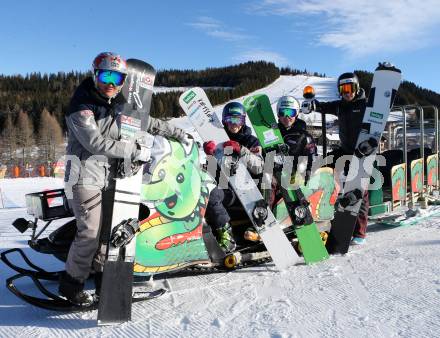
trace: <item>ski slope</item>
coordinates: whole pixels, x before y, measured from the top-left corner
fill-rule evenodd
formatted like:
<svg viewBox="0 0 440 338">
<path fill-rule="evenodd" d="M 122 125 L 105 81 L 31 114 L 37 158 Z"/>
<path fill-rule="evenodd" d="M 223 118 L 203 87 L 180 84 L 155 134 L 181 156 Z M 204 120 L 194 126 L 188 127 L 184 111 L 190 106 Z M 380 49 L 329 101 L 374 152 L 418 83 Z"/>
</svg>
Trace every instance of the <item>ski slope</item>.
<svg viewBox="0 0 440 338">
<path fill-rule="evenodd" d="M 277 272 L 272 263 L 232 272 L 144 281 L 135 287 L 147 289 L 164 287 L 171 291 L 158 299 L 133 305 L 132 322 L 113 327 L 96 327 L 96 311 L 79 314 L 65 314 L 34 308 L 15 297 L 4 287 L 6 278 L 15 273 L 0 262 L 0 337 L 240 337 L 421 337 L 436 337 L 440 335 L 440 217 L 432 217 L 410 227 L 388 228 L 375 225 L 370 227 L 366 246 L 353 247 L 346 256 L 332 256 L 328 261 L 310 266 L 301 264 L 281 273 Z M 0 208 L 0 251 L 15 247 L 23 248 L 33 261 L 47 270 L 63 269 L 63 264 L 55 258 L 35 252 L 26 245 L 31 233 L 20 234 L 11 224 L 15 218 L 27 217 L 23 194 L 62 186 L 62 180 L 49 178 L 0 179 L 0 189 L 5 208 Z M 272 103 L 286 93 L 301 98 L 303 86 L 313 84 L 320 100 L 336 99 L 335 80 L 301 76 L 282 76 L 271 85 L 258 91 L 268 94 Z M 171 122 L 192 132 L 192 128 L 184 117 Z M 50 232 L 65 221 L 55 221 L 45 233 Z M 28 282 L 24 281 L 20 286 L 25 291 L 30 291 Z M 50 287 L 56 291 L 57 283 L 49 282 Z M 222 106 L 216 106 L 217 113 L 221 112 Z"/>
<path fill-rule="evenodd" d="M 4 265 L 0 264 L 0 337 L 224 337 L 437 337 L 440 332 L 440 267 L 438 263 L 440 259 L 440 217 L 434 217 L 413 226 L 393 229 L 376 226 L 370 227 L 367 246 L 355 247 L 345 256 L 333 256 L 328 261 L 310 266 L 301 264 L 281 273 L 277 272 L 272 263 L 232 272 L 148 281 L 135 287 L 147 289 L 163 286 L 171 291 L 158 299 L 133 305 L 133 322 L 113 327 L 96 327 L 96 311 L 79 314 L 65 314 L 38 309 L 24 303 L 7 291 L 4 285 L 6 279 L 14 272 Z M 0 209 L 0 250 L 16 247 L 23 248 L 32 260 L 48 270 L 62 269 L 63 264 L 52 257 L 34 252 L 27 247 L 28 233 L 21 234 L 12 227 L 11 223 L 15 218 L 27 215 L 23 203 L 13 208 Z M 0 187 L 6 200 L 19 201 L 22 193 L 35 191 L 34 187 L 49 189 L 58 187 L 61 182 L 56 179 L 31 178 L 18 180 L 1 180 Z M 25 291 L 30 291 L 28 282 L 24 281 L 19 285 Z M 48 229 L 46 234 L 64 222 L 59 221 Z M 56 283 L 50 282 L 50 287 L 56 290 Z"/>
<path fill-rule="evenodd" d="M 299 75 L 296 76 L 282 75 L 275 81 L 266 87 L 257 90 L 249 94 L 233 100 L 234 101 L 238 101 L 242 103 L 247 96 L 258 94 L 265 94 L 269 97 L 273 110 L 276 111 L 276 105 L 279 98 L 284 95 L 291 95 L 293 96 L 302 102 L 303 98 L 302 96 L 304 87 L 311 84 L 315 89 L 316 95 L 316 99 L 320 101 L 330 101 L 337 100 L 339 97 L 337 92 L 336 79 L 334 78 L 323 78 L 311 76 Z M 321 113 L 312 113 L 305 115 L 300 113 L 300 117 L 308 124 L 313 124 L 321 127 Z M 175 125 L 185 129 L 193 131 L 194 129 L 186 118 L 187 117 L 182 117 L 171 120 Z M 227 102 L 225 103 L 214 107 L 216 113 L 221 120 L 222 109 Z M 331 122 L 337 118 L 329 114 L 326 118 L 327 122 Z M 247 124 L 251 126 L 251 124 L 247 117 Z"/>
</svg>

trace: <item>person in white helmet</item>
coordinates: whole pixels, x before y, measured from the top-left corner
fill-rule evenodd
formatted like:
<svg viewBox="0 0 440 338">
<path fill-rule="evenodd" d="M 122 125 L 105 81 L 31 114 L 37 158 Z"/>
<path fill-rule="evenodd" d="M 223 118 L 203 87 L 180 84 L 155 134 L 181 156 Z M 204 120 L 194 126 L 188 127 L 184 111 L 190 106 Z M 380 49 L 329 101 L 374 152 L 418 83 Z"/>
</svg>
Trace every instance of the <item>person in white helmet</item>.
<svg viewBox="0 0 440 338">
<path fill-rule="evenodd" d="M 288 155 L 293 157 L 293 174 L 294 176 L 300 159 L 307 159 L 306 172 L 304 178 L 306 184 L 309 178 L 310 178 L 313 161 L 313 157 L 317 154 L 317 148 L 314 138 L 306 131 L 306 123 L 298 117 L 300 110 L 300 105 L 297 99 L 292 96 L 287 95 L 280 97 L 277 103 L 276 111 L 278 118 L 278 127 L 283 137 L 284 142 L 288 150 Z M 274 180 L 272 182 L 272 188 L 269 203 L 272 209 L 282 197 L 279 180 L 275 174 Z"/>
<path fill-rule="evenodd" d="M 111 223 L 106 219 L 111 215 L 118 162 L 129 155 L 133 162 L 146 162 L 149 158 L 145 151 L 135 143 L 120 142 L 120 115 L 118 110 L 124 99 L 120 93 L 127 74 L 127 63 L 121 56 L 110 52 L 99 53 L 93 62 L 93 76 L 85 79 L 76 90 L 72 98 L 65 118 L 68 131 L 68 141 L 66 151 L 67 158 L 65 178 L 65 189 L 69 204 L 75 216 L 77 224 L 77 232 L 68 254 L 64 273 L 60 275 L 59 293 L 73 304 L 83 306 L 90 306 L 97 298 L 84 291 L 84 282 L 91 272 L 95 272 L 96 295 L 98 294 L 102 277 L 102 270 L 105 254 L 105 248 L 103 244 L 108 237 Z M 148 132 L 183 141 L 187 138 L 185 132 L 164 122 L 150 117 L 147 126 Z"/>
</svg>

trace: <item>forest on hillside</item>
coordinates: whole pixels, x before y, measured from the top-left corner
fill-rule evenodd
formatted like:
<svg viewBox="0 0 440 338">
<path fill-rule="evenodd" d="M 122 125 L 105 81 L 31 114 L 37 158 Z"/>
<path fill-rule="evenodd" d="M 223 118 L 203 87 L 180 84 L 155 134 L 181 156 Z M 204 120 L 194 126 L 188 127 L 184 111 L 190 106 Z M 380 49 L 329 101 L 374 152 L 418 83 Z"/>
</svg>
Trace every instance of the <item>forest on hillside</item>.
<svg viewBox="0 0 440 338">
<path fill-rule="evenodd" d="M 63 142 L 66 130 L 64 120 L 64 116 L 68 108 L 69 101 L 76 88 L 91 72 L 60 72 L 56 74 L 31 73 L 25 76 L 18 75 L 10 76 L 0 75 L 0 162 L 24 164 L 30 159 L 46 162 L 54 161 L 63 150 L 59 145 Z M 217 105 L 242 96 L 270 84 L 281 75 L 290 75 L 307 74 L 321 77 L 326 75 L 304 70 L 292 69 L 288 67 L 278 68 L 271 62 L 257 61 L 259 62 L 248 62 L 221 68 L 209 68 L 202 70 L 159 70 L 156 76 L 155 87 L 184 87 L 199 86 L 204 87 L 213 105 Z M 409 104 L 432 105 L 440 106 L 440 95 L 430 90 L 422 88 L 411 82 L 404 81 L 400 87 L 396 101 L 398 105 Z M 183 113 L 178 103 L 179 91 L 157 92 L 153 97 L 151 112 L 152 116 L 163 118 L 180 117 Z M 362 86 L 368 94 L 373 74 L 365 71 L 356 71 Z M 31 152 L 38 145 L 38 153 Z"/>
</svg>

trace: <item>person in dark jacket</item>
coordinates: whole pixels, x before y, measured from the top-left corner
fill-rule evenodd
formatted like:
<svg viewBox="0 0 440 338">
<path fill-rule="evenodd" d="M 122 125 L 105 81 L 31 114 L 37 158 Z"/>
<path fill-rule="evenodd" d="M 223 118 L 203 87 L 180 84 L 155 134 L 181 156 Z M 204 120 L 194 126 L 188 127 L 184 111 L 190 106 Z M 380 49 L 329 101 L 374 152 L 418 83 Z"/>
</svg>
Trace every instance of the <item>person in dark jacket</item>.
<svg viewBox="0 0 440 338">
<path fill-rule="evenodd" d="M 360 132 L 365 110 L 366 110 L 367 101 L 364 90 L 360 87 L 358 77 L 353 73 L 350 72 L 341 74 L 337 81 L 338 91 L 342 99 L 329 102 L 319 102 L 315 100 L 311 108 L 326 114 L 336 115 L 338 119 L 340 146 L 327 155 L 333 155 L 333 163 L 336 164 L 337 159 L 345 155 L 353 155 L 357 141 Z M 352 244 L 364 244 L 365 242 L 368 219 L 369 200 L 368 199 L 368 190 L 364 194 L 362 203 L 356 223 L 355 229 L 353 235 Z M 346 165 L 344 171 L 348 173 L 348 166 Z"/>
<path fill-rule="evenodd" d="M 298 168 L 298 166 L 304 163 L 306 171 L 304 179 L 304 183 L 306 184 L 311 174 L 311 170 L 313 162 L 313 158 L 317 153 L 317 147 L 314 139 L 306 130 L 306 123 L 298 117 L 300 110 L 300 106 L 298 100 L 292 96 L 285 95 L 281 97 L 278 101 L 277 105 L 278 127 L 283 137 L 284 142 L 287 146 L 288 150 L 288 155 L 293 157 L 293 162 L 292 167 L 294 176 Z M 282 196 L 279 179 L 276 174 L 272 182 L 272 189 L 269 203 L 272 209 Z M 306 159 L 306 164 L 303 160 Z"/>
<path fill-rule="evenodd" d="M 225 105 L 222 115 L 222 122 L 230 140 L 222 144 L 224 148 L 230 147 L 233 153 L 237 155 L 240 159 L 247 167 L 251 175 L 259 175 L 263 172 L 264 162 L 261 154 L 262 150 L 261 146 L 257 138 L 252 135 L 251 128 L 245 124 L 246 113 L 242 104 L 237 102 L 231 102 Z M 231 207 L 237 200 L 235 193 L 229 186 L 225 188 L 218 186 L 211 192 L 207 207 L 205 218 L 216 234 L 220 246 L 227 252 L 233 251 L 236 246 L 235 240 L 233 239 L 230 224 L 230 217 L 227 208 Z M 213 155 L 217 146 L 214 141 L 210 141 L 203 144 L 204 151 L 208 155 Z M 258 235 L 252 227 L 245 231 L 244 236 L 246 240 L 258 240 Z M 222 182 L 221 173 L 217 177 L 217 182 Z"/>
<path fill-rule="evenodd" d="M 110 229 L 110 223 L 107 218 L 111 215 L 118 162 L 122 159 L 140 163 L 148 161 L 150 152 L 136 142 L 131 143 L 120 141 L 120 105 L 124 99 L 120 92 L 124 83 L 127 72 L 126 62 L 121 56 L 109 52 L 99 53 L 93 62 L 93 77 L 86 78 L 76 90 L 71 100 L 66 117 L 68 136 L 66 155 L 65 189 L 69 204 L 76 218 L 78 230 L 69 251 L 64 272 L 60 278 L 59 293 L 73 304 L 87 306 L 93 303 L 94 297 L 83 290 L 85 281 L 91 272 L 95 272 L 96 293 L 98 294 L 101 280 L 103 263 L 105 256 L 105 248 L 103 244 L 108 237 Z M 150 117 L 148 121 L 148 132 L 185 141 L 186 137 L 185 131 Z"/>
<path fill-rule="evenodd" d="M 283 138 L 284 142 L 288 147 L 289 156 L 294 156 L 297 160 L 302 156 L 307 157 L 305 184 L 310 177 L 310 175 L 313 162 L 313 156 L 317 155 L 317 147 L 314 139 L 311 134 L 307 132 L 307 127 L 305 121 L 304 121 L 298 117 L 300 110 L 300 106 L 298 100 L 292 96 L 282 96 L 278 101 L 277 106 L 278 126 Z"/>
</svg>

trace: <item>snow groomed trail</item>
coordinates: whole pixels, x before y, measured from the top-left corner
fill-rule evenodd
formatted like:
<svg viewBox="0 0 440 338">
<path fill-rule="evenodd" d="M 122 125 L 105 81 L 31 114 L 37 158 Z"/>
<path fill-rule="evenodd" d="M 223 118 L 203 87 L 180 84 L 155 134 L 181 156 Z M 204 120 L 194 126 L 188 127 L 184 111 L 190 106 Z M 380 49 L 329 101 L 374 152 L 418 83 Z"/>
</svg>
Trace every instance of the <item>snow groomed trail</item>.
<svg viewBox="0 0 440 338">
<path fill-rule="evenodd" d="M 298 265 L 282 273 L 277 272 L 271 263 L 261 266 L 231 272 L 162 279 L 137 283 L 136 288 L 166 287 L 170 292 L 158 299 L 133 305 L 133 321 L 116 327 L 96 327 L 96 311 L 79 314 L 64 314 L 42 310 L 25 304 L 7 291 L 5 287 L 0 288 L 1 302 L 0 337 L 92 337 L 96 336 L 153 337 L 311 337 L 436 337 L 440 331 L 440 268 L 438 264 L 440 256 L 440 216 L 409 227 L 389 228 L 374 225 L 370 227 L 367 245 L 355 247 L 345 256 L 333 256 L 328 261 L 310 266 Z M 11 227 L 10 221 L 23 215 L 25 209 L 0 209 L 0 246 L 2 250 L 13 247 L 22 247 L 33 261 L 50 270 L 62 269 L 62 263 L 51 257 L 34 252 L 25 245 L 29 234 L 20 234 Z M 0 270 L 2 287 L 13 271 L 2 264 Z M 56 288 L 56 283 L 50 282 L 49 286 Z M 26 291 L 26 282 L 22 286 Z"/>
</svg>

